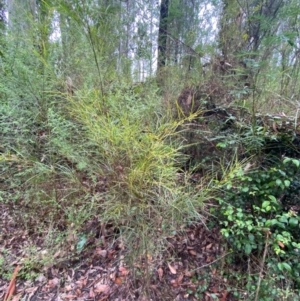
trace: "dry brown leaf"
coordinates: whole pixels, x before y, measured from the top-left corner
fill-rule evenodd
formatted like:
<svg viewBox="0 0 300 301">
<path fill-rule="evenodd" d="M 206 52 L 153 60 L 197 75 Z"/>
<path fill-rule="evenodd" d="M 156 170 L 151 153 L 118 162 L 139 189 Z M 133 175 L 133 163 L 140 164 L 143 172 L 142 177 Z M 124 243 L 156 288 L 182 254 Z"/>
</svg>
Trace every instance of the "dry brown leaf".
<svg viewBox="0 0 300 301">
<path fill-rule="evenodd" d="M 211 286 L 210 291 L 214 293 L 218 293 L 219 290 L 218 287 L 214 287 L 216 286 L 212 287 Z"/>
<path fill-rule="evenodd" d="M 56 278 L 54 278 L 48 281 L 48 286 L 51 288 L 57 287 L 60 282 L 60 279 Z"/>
<path fill-rule="evenodd" d="M 57 269 L 53 268 L 51 268 L 51 273 L 53 278 L 54 277 L 56 276 L 57 277 L 59 275 L 59 271 Z"/>
<path fill-rule="evenodd" d="M 19 295 L 14 296 L 12 300 L 13 301 L 19 301 L 22 296 L 22 294 L 17 294 Z"/>
<path fill-rule="evenodd" d="M 38 288 L 39 287 L 29 287 L 31 288 L 26 288 L 25 291 L 27 294 L 35 293 Z"/>
<path fill-rule="evenodd" d="M 86 286 L 87 284 L 87 278 L 83 277 L 80 277 L 79 280 L 78 279 L 75 283 L 80 289 Z"/>
<path fill-rule="evenodd" d="M 107 256 L 107 250 L 104 250 L 100 248 L 97 248 L 96 250 L 96 254 L 102 256 L 100 257 L 106 258 Z"/>
<path fill-rule="evenodd" d="M 119 266 L 119 276 L 125 276 L 129 274 L 129 272 L 125 267 L 121 266 L 120 268 Z"/>
<path fill-rule="evenodd" d="M 115 251 L 113 250 L 109 250 L 107 254 L 108 259 L 113 259 L 115 254 Z"/>
<path fill-rule="evenodd" d="M 110 279 L 114 281 L 114 280 L 116 277 L 116 272 L 114 272 L 110 274 L 109 277 Z"/>
<path fill-rule="evenodd" d="M 206 248 L 207 250 L 211 248 L 212 247 L 212 243 L 210 243 L 210 244 L 206 246 Z"/>
<path fill-rule="evenodd" d="M 176 280 L 177 279 L 172 279 L 170 282 L 173 287 L 178 287 L 179 285 Z"/>
<path fill-rule="evenodd" d="M 34 287 L 32 287 L 25 289 L 25 292 L 29 295 L 27 296 L 29 301 L 30 299 L 31 301 L 32 296 L 34 295 L 38 288 L 38 286 Z"/>
<path fill-rule="evenodd" d="M 178 278 L 176 280 L 178 284 L 181 284 L 182 281 L 184 276 L 183 274 L 180 274 Z"/>
<path fill-rule="evenodd" d="M 63 250 L 59 250 L 52 256 L 55 258 L 61 257 L 60 258 L 65 256 L 66 254 L 67 253 Z"/>
<path fill-rule="evenodd" d="M 68 294 L 70 295 L 64 295 L 64 299 L 71 300 L 76 300 L 77 298 L 77 296 L 75 295 Z"/>
<path fill-rule="evenodd" d="M 208 256 L 206 260 L 207 263 L 212 262 L 214 259 L 214 257 L 210 256 Z"/>
<path fill-rule="evenodd" d="M 219 300 L 222 301 L 226 301 L 227 300 L 228 292 L 229 291 L 224 291 L 221 299 Z"/>
<path fill-rule="evenodd" d="M 189 253 L 194 256 L 198 255 L 196 254 L 198 253 L 194 250 L 189 250 Z"/>
<path fill-rule="evenodd" d="M 90 298 L 94 299 L 96 295 L 93 289 L 94 288 L 90 288 L 89 294 L 89 298 Z"/>
<path fill-rule="evenodd" d="M 173 287 L 177 287 L 181 285 L 182 281 L 182 280 L 184 276 L 183 274 L 180 274 L 178 278 L 177 279 L 173 279 L 170 281 Z"/>
<path fill-rule="evenodd" d="M 72 286 L 70 285 L 66 285 L 65 288 L 66 293 L 67 292 L 72 290 Z"/>
<path fill-rule="evenodd" d="M 177 272 L 175 268 L 173 267 L 168 263 L 168 265 L 169 269 L 172 274 L 177 274 Z"/>
<path fill-rule="evenodd" d="M 285 245 L 280 241 L 277 242 L 278 244 L 281 248 L 285 248 Z"/>
<path fill-rule="evenodd" d="M 147 258 L 149 265 L 151 263 L 153 258 L 151 254 L 147 253 Z"/>
<path fill-rule="evenodd" d="M 160 269 L 159 267 L 157 271 L 159 279 L 161 282 L 162 280 L 163 274 L 163 270 L 160 266 Z"/>
<path fill-rule="evenodd" d="M 122 278 L 118 277 L 117 278 L 116 277 L 114 281 L 117 285 L 121 285 L 123 282 Z"/>
<path fill-rule="evenodd" d="M 110 288 L 108 285 L 99 283 L 94 286 L 94 291 L 97 293 L 109 294 Z"/>
<path fill-rule="evenodd" d="M 190 277 L 194 274 L 190 271 L 186 270 L 184 272 L 185 276 Z"/>
</svg>

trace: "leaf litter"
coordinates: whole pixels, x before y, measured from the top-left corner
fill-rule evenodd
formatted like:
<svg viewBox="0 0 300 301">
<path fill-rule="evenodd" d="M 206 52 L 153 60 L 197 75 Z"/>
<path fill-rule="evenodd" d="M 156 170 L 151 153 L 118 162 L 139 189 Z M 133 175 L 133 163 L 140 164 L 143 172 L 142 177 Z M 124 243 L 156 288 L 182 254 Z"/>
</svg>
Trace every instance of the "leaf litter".
<svg viewBox="0 0 300 301">
<path fill-rule="evenodd" d="M 128 300 L 153 301 L 216 300 L 225 301 L 235 300 L 228 287 L 227 280 L 220 275 L 218 267 L 225 252 L 222 248 L 222 241 L 219 229 L 209 230 L 201 223 L 187 227 L 181 232 L 167 238 L 168 247 L 158 261 L 147 253 L 145 258 L 147 269 L 141 259 L 136 258 L 136 263 L 132 266 L 124 264 L 130 251 L 121 238 L 117 239 L 111 234 L 115 231 L 111 225 L 104 225 L 99 221 L 91 220 L 89 224 L 95 235 L 98 226 L 100 233 L 105 233 L 105 237 L 89 237 L 89 246 L 83 249 L 77 256 L 73 256 L 75 252 L 74 247 L 75 241 L 70 241 L 53 252 L 53 263 L 30 268 L 36 272 L 36 278 L 29 274 L 31 280 L 26 280 L 26 263 L 30 259 L 28 253 L 24 251 L 30 246 L 35 245 L 38 251 L 34 256 L 41 256 L 41 260 L 49 253 L 43 249 L 43 240 L 38 236 L 32 235 L 23 225 L 17 224 L 10 215 L 10 211 L 6 204 L 1 204 L 1 214 L 0 225 L 2 230 L 0 234 L 0 251 L 1 261 L 10 267 L 11 274 L 16 267 L 20 266 L 19 274 L 14 278 L 14 287 L 13 292 L 9 285 L 13 278 L 6 275 L 0 276 L 0 299 L 4 300 L 5 295 L 11 293 L 11 300 L 21 300 L 40 301 L 44 300 L 63 301 L 92 301 L 110 300 L 119 301 Z"/>
</svg>

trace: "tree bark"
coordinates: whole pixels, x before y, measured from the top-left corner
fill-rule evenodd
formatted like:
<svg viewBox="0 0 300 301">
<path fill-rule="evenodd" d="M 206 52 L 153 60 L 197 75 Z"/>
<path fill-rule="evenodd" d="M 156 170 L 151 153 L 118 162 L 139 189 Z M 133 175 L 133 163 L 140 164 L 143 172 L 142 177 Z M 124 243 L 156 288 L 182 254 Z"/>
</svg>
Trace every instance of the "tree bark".
<svg viewBox="0 0 300 301">
<path fill-rule="evenodd" d="M 158 43 L 158 61 L 157 70 L 159 74 L 160 69 L 164 67 L 166 65 L 167 57 L 167 38 L 168 20 L 169 4 L 169 0 L 163 0 L 161 1 L 160 10 L 160 20 L 159 24 Z"/>
</svg>

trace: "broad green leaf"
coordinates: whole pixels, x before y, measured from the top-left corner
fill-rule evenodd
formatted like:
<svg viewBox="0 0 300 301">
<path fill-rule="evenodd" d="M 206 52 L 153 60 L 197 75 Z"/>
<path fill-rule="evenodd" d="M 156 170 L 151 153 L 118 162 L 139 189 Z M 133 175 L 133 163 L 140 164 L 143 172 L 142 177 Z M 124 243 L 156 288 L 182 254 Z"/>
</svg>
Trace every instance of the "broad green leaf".
<svg viewBox="0 0 300 301">
<path fill-rule="evenodd" d="M 249 191 L 249 187 L 245 187 L 241 190 L 244 192 L 248 192 Z"/>
<path fill-rule="evenodd" d="M 268 195 L 268 197 L 272 202 L 277 203 L 277 199 L 272 195 Z"/>
<path fill-rule="evenodd" d="M 220 143 L 217 143 L 216 147 L 221 148 L 226 148 L 227 144 L 222 142 L 218 142 Z"/>
<path fill-rule="evenodd" d="M 286 216 L 280 216 L 280 218 L 278 220 L 283 223 L 288 223 L 288 220 Z"/>
<path fill-rule="evenodd" d="M 290 265 L 288 263 L 284 262 L 283 261 L 282 266 L 283 268 L 288 271 L 291 272 L 291 270 L 292 270 Z"/>
<path fill-rule="evenodd" d="M 262 204 L 262 208 L 265 208 L 269 206 L 270 205 L 270 201 L 264 201 Z"/>
<path fill-rule="evenodd" d="M 268 227 L 272 226 L 277 224 L 279 222 L 275 219 L 271 219 L 273 220 L 268 220 L 265 222 L 265 226 Z"/>
<path fill-rule="evenodd" d="M 294 217 L 291 217 L 289 220 L 289 224 L 292 226 L 297 226 L 298 224 L 298 219 Z"/>
<path fill-rule="evenodd" d="M 83 249 L 87 241 L 87 237 L 84 235 L 83 234 L 80 238 L 80 239 L 77 244 L 76 247 L 77 252 L 79 252 L 80 253 Z"/>
<path fill-rule="evenodd" d="M 254 235 L 253 234 L 249 234 L 248 237 L 250 241 L 254 241 Z"/>
<path fill-rule="evenodd" d="M 250 244 L 246 244 L 244 249 L 246 254 L 249 255 L 251 253 L 252 249 L 251 245 Z"/>
<path fill-rule="evenodd" d="M 228 189 L 226 190 L 230 190 L 232 187 L 231 183 L 230 185 L 229 183 L 226 188 Z"/>
</svg>

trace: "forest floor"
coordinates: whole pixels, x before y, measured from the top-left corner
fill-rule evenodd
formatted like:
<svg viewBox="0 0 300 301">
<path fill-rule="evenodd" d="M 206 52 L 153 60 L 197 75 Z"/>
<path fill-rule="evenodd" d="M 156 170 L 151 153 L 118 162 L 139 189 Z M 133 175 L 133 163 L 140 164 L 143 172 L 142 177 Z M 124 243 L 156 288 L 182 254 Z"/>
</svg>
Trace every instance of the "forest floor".
<svg viewBox="0 0 300 301">
<path fill-rule="evenodd" d="M 11 208 L 2 203 L 0 210 L 0 239 L 1 271 L 5 265 L 9 265 L 12 272 L 15 267 L 21 268 L 15 277 L 6 275 L 0 276 L 0 300 L 6 300 L 5 297 L 10 291 L 13 297 L 6 299 L 11 301 L 24 300 L 36 301 L 43 300 L 61 301 L 74 300 L 82 301 L 127 300 L 153 301 L 176 300 L 218 300 L 222 301 L 236 300 L 231 293 L 227 279 L 219 273 L 224 270 L 225 259 L 228 254 L 222 247 L 222 240 L 219 229 L 215 228 L 209 229 L 202 223 L 184 228 L 174 236 L 167 237 L 166 249 L 158 256 L 152 257 L 150 253 L 131 259 L 134 246 L 129 247 L 123 244 L 121 236 L 117 237 L 114 227 L 110 225 L 105 226 L 96 220 L 92 220 L 85 226 L 92 230 L 85 248 L 77 255 L 70 238 L 66 238 L 66 244 L 60 246 L 54 256 L 51 264 L 43 263 L 43 258 L 48 252 L 43 246 L 44 237 L 31 232 L 29 228 L 17 222 L 11 215 Z M 38 251 L 33 254 L 31 259 L 27 249 L 33 246 Z M 35 271 L 35 277 L 29 276 L 25 273 L 28 268 Z M 38 266 L 29 266 L 32 261 Z M 37 256 L 40 256 L 40 264 L 38 264 Z"/>
</svg>

